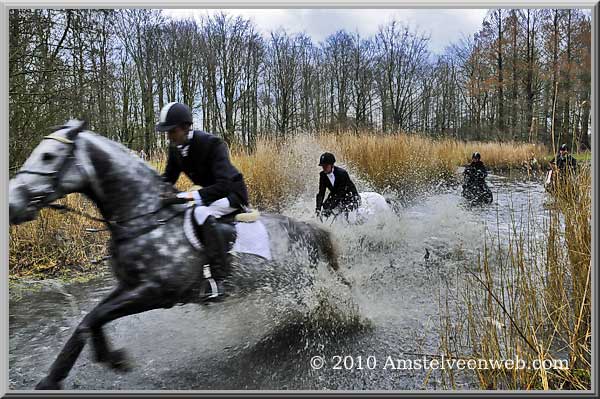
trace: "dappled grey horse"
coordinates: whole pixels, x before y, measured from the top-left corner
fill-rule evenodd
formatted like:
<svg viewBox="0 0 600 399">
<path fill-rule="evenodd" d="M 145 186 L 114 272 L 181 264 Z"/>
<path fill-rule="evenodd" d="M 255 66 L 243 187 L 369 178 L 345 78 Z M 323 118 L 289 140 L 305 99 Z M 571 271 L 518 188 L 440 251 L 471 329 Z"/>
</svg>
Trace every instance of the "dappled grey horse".
<svg viewBox="0 0 600 399">
<path fill-rule="evenodd" d="M 96 204 L 111 235 L 110 247 L 112 266 L 117 283 L 113 291 L 84 317 L 51 366 L 47 376 L 38 383 L 35 389 L 59 389 L 90 337 L 95 360 L 115 369 L 128 369 L 128 364 L 124 351 L 112 349 L 102 330 L 104 324 L 125 316 L 160 308 L 169 308 L 177 304 L 195 302 L 194 291 L 202 277 L 203 266 L 208 261 L 202 252 L 192 247 L 185 235 L 182 226 L 186 205 L 165 203 L 164 198 L 174 196 L 176 190 L 161 178 L 156 171 L 122 145 L 86 130 L 83 122 L 72 120 L 57 129 L 39 144 L 9 184 L 9 215 L 11 224 L 18 224 L 35 219 L 41 207 L 53 206 L 52 202 L 74 192 L 83 193 Z M 306 268 L 311 268 L 320 260 L 326 261 L 333 277 L 343 279 L 337 272 L 337 257 L 334 245 L 328 232 L 319 227 L 279 215 L 261 215 L 260 219 L 268 232 L 274 260 L 285 260 L 293 249 L 300 247 L 305 248 Z M 236 275 L 235 270 L 252 263 L 250 254 L 247 263 L 243 255 L 232 267 L 231 279 L 241 287 L 248 278 L 248 271 L 260 272 L 260 266 Z"/>
</svg>

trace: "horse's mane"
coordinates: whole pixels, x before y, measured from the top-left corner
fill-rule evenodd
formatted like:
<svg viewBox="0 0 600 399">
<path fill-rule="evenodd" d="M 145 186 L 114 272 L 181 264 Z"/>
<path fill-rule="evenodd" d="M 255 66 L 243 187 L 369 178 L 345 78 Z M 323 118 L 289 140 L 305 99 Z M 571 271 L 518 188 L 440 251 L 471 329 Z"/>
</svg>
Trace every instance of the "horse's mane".
<svg viewBox="0 0 600 399">
<path fill-rule="evenodd" d="M 135 162 L 149 172 L 151 176 L 161 182 L 163 181 L 162 178 L 157 170 L 144 160 L 139 157 L 135 152 L 124 145 L 120 143 L 98 134 L 91 131 L 85 131 L 93 140 L 97 140 L 103 145 L 109 147 L 111 154 L 120 153 L 129 158 L 128 161 Z"/>
</svg>

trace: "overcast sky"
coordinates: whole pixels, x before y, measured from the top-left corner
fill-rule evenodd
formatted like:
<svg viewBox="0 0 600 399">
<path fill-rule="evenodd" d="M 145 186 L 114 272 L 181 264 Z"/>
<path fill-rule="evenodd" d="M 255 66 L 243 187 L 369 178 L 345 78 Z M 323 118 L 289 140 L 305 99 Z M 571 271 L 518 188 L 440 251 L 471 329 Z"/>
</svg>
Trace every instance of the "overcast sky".
<svg viewBox="0 0 600 399">
<path fill-rule="evenodd" d="M 393 19 L 406 24 L 430 36 L 430 50 L 438 54 L 442 53 L 445 47 L 452 43 L 456 42 L 464 35 L 472 35 L 479 29 L 488 10 L 483 9 L 307 9 L 224 9 L 223 11 L 231 15 L 239 15 L 254 21 L 256 27 L 266 38 L 270 31 L 283 28 L 290 33 L 306 32 L 316 42 L 324 40 L 327 36 L 341 29 L 351 32 L 357 32 L 364 36 L 370 36 L 377 32 L 378 27 L 385 24 Z M 165 9 L 164 14 L 179 18 L 198 17 L 222 10 L 191 9 Z"/>
</svg>

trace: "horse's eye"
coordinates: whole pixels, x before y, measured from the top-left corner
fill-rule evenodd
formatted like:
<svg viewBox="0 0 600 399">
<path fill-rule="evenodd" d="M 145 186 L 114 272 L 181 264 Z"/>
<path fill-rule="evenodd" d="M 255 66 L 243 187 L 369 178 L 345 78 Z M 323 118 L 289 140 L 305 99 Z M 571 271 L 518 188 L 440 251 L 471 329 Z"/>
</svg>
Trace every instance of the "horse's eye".
<svg viewBox="0 0 600 399">
<path fill-rule="evenodd" d="M 55 159 L 56 157 L 56 155 L 51 153 L 44 153 L 42 157 L 43 161 L 45 162 L 49 162 Z"/>
</svg>

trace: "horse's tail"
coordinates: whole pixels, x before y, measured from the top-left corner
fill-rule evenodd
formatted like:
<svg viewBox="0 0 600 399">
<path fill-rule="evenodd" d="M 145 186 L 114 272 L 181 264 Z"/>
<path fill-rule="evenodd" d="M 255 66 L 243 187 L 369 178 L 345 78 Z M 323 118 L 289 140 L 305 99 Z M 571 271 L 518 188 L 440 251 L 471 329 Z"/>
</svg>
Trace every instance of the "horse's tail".
<svg viewBox="0 0 600 399">
<path fill-rule="evenodd" d="M 319 250 L 329 263 L 333 270 L 338 271 L 339 267 L 338 258 L 338 249 L 337 245 L 332 236 L 330 231 L 320 226 L 315 225 L 311 223 L 311 227 L 315 236 Z"/>
</svg>

